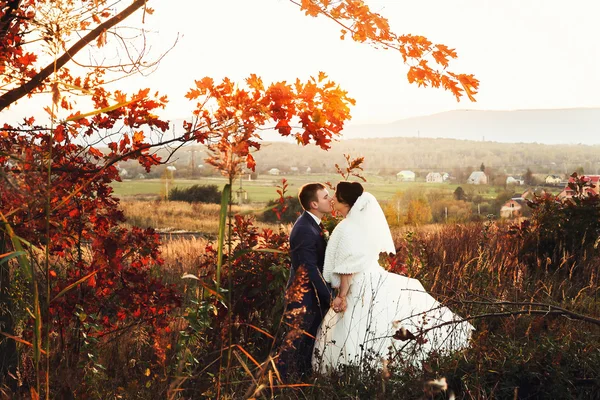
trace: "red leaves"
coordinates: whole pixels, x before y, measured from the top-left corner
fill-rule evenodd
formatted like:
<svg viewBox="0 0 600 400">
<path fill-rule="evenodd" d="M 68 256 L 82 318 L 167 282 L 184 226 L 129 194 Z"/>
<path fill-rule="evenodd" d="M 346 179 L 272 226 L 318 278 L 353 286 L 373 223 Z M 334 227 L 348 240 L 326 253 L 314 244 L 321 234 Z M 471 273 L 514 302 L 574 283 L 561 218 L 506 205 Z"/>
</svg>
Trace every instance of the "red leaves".
<svg viewBox="0 0 600 400">
<path fill-rule="evenodd" d="M 290 196 L 286 196 L 287 188 L 288 190 L 288 185 L 287 180 L 283 177 L 281 185 L 277 185 L 277 193 L 279 197 L 277 201 L 279 205 L 273 209 L 276 215 L 278 220 L 281 220 L 281 214 L 287 210 L 286 200 L 290 198 Z"/>
<path fill-rule="evenodd" d="M 201 95 L 201 91 L 197 89 L 190 89 L 186 94 L 184 97 L 190 100 L 193 100 L 197 98 Z"/>
<path fill-rule="evenodd" d="M 110 330 L 116 325 L 149 317 L 146 311 L 152 306 L 156 311 L 152 324 L 162 324 L 167 317 L 166 311 L 177 305 L 180 299 L 173 290 L 151 276 L 150 270 L 160 265 L 159 240 L 154 231 L 136 228 L 126 229 L 120 225 L 124 219 L 117 199 L 113 198 L 110 183 L 119 176 L 115 167 L 100 169 L 92 175 L 83 172 L 99 168 L 97 160 L 106 157 L 98 149 L 70 143 L 65 125 L 58 125 L 54 131 L 46 131 L 19 133 L 11 129 L 6 136 L 0 138 L 0 154 L 17 154 L 14 167 L 3 166 L 3 171 L 10 176 L 11 185 L 5 185 L 0 192 L 0 209 L 18 235 L 34 245 L 43 247 L 46 242 L 45 207 L 47 195 L 51 205 L 49 248 L 51 260 L 60 259 L 60 269 L 49 270 L 53 295 L 94 271 L 99 271 L 79 285 L 77 290 L 69 291 L 52 303 L 50 321 L 60 320 L 69 325 L 77 306 L 83 308 L 88 318 Z M 46 161 L 50 142 L 52 146 L 52 187 L 47 191 Z M 87 242 L 84 259 L 78 258 L 83 244 Z M 110 147 L 115 151 L 120 144 L 113 142 Z M 145 312 L 135 314 L 141 308 Z"/>
<path fill-rule="evenodd" d="M 254 157 L 250 154 L 249 153 L 246 157 L 246 166 L 247 168 L 253 170 L 251 171 L 255 171 L 256 163 Z"/>
<path fill-rule="evenodd" d="M 479 86 L 479 81 L 472 75 L 461 74 L 459 75 L 452 75 L 457 78 L 465 91 L 465 92 L 471 101 L 476 101 L 473 96 L 478 93 L 476 90 Z"/>
<path fill-rule="evenodd" d="M 133 143 L 138 144 L 143 142 L 145 137 L 143 131 L 138 131 L 136 132 L 135 132 L 132 139 L 133 139 Z"/>
<path fill-rule="evenodd" d="M 250 88 L 258 92 L 260 92 L 264 91 L 264 85 L 262 79 L 254 74 L 251 74 L 249 78 L 246 79 L 246 82 Z"/>
<path fill-rule="evenodd" d="M 411 66 L 408 71 L 407 76 L 409 83 L 417 83 L 419 87 L 420 86 L 427 86 L 426 80 L 427 74 L 426 70 L 422 68 L 415 66 Z"/>
<path fill-rule="evenodd" d="M 449 58 L 456 58 L 457 55 L 454 49 L 450 49 L 444 45 L 438 44 L 434 47 L 438 50 L 432 51 L 432 55 L 437 63 L 441 65 L 445 68 L 449 66 Z"/>
<path fill-rule="evenodd" d="M 205 77 L 200 80 L 195 80 L 196 89 L 190 89 L 185 97 L 191 100 L 197 99 L 199 96 L 207 94 L 207 91 L 214 86 L 214 82 L 212 78 L 208 77 Z"/>
<path fill-rule="evenodd" d="M 37 61 L 37 57 L 35 54 L 31 53 L 25 53 L 24 55 L 17 57 L 17 61 L 24 67 L 28 67 L 35 63 Z"/>
<path fill-rule="evenodd" d="M 59 125 L 55 128 L 54 133 L 54 140 L 58 142 L 63 142 L 66 138 L 64 125 Z"/>
<path fill-rule="evenodd" d="M 103 30 L 97 38 L 96 41 L 96 46 L 100 48 L 107 44 L 107 34 L 106 30 Z"/>
<path fill-rule="evenodd" d="M 290 135 L 291 131 L 291 128 L 288 120 L 282 119 L 275 125 L 275 128 L 281 135 L 286 136 Z"/>
<path fill-rule="evenodd" d="M 289 244 L 287 232 L 280 230 L 274 232 L 269 229 L 259 229 L 254 224 L 254 217 L 247 215 L 235 215 L 233 222 L 233 239 L 234 247 L 232 251 L 231 267 L 223 270 L 222 281 L 224 286 L 231 280 L 237 294 L 234 298 L 234 304 L 227 304 L 233 315 L 233 320 L 245 323 L 251 323 L 258 315 L 252 310 L 263 309 L 268 309 L 272 310 L 280 305 L 281 286 L 288 270 L 289 256 Z M 209 243 L 205 249 L 205 255 L 198 269 L 211 271 L 216 263 L 217 251 Z M 227 313 L 219 313 L 214 315 L 215 319 L 226 317 Z M 223 326 L 215 322 L 214 326 Z"/>
<path fill-rule="evenodd" d="M 89 147 L 88 150 L 89 154 L 95 158 L 97 159 L 103 156 L 103 153 L 94 147 Z"/>
</svg>

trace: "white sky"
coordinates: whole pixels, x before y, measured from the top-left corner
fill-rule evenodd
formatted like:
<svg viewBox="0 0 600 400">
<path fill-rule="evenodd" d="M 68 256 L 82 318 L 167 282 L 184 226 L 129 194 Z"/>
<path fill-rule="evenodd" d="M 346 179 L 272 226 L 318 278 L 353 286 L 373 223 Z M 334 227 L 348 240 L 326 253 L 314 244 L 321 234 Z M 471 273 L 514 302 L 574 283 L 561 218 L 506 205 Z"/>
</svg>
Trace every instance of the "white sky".
<svg viewBox="0 0 600 400">
<path fill-rule="evenodd" d="M 340 41 L 340 27 L 324 17 L 314 18 L 305 16 L 297 6 L 287 0 L 152 0 L 147 3 L 156 10 L 153 16 L 146 16 L 146 28 L 157 33 L 151 36 L 154 51 L 165 50 L 180 35 L 178 44 L 162 62 L 158 70 L 148 77 L 137 77 L 119 83 L 120 88 L 130 92 L 146 86 L 168 95 L 171 103 L 165 113 L 166 118 L 186 118 L 194 106 L 183 97 L 195 80 L 209 75 L 217 80 L 227 76 L 234 80 L 241 80 L 254 72 L 266 81 L 305 79 L 323 70 L 358 101 L 352 111 L 353 123 L 389 122 L 407 117 L 465 108 L 500 110 L 513 109 L 591 107 L 600 106 L 600 47 L 597 42 L 600 35 L 600 26 L 597 22 L 600 9 L 597 0 L 426 0 L 412 1 L 390 0 L 366 0 L 372 9 L 388 18 L 395 33 L 422 34 L 435 43 L 442 43 L 457 50 L 459 57 L 449 68 L 455 72 L 473 73 L 482 82 L 476 104 L 464 99 L 458 104 L 450 92 L 421 88 L 407 84 L 406 68 L 399 53 L 380 50 L 348 40 Z M 141 24 L 141 13 L 131 17 L 127 25 Z"/>
<path fill-rule="evenodd" d="M 422 34 L 435 43 L 443 43 L 457 50 L 459 58 L 451 64 L 451 70 L 474 74 L 482 82 L 477 104 L 465 100 L 458 103 L 448 91 L 417 88 L 406 81 L 407 68 L 397 52 L 379 50 L 349 40 L 339 41 L 339 27 L 328 19 L 307 17 L 292 3 L 286 0 L 178 0 L 150 2 L 157 12 L 146 22 L 159 27 L 161 40 L 173 40 L 178 32 L 183 36 L 155 74 L 147 78 L 147 84 L 167 92 L 172 102 L 168 115 L 174 117 L 184 116 L 191 108 L 183 96 L 194 80 L 208 75 L 217 79 L 226 76 L 240 80 L 252 72 L 261 75 L 266 81 L 304 79 L 323 70 L 357 100 L 352 123 L 387 122 L 407 117 L 463 108 L 488 109 L 560 108 L 600 106 L 600 25 L 597 21 L 600 9 L 598 0 L 426 0 L 412 1 L 390 0 L 366 0 L 371 8 L 388 18 L 395 33 Z"/>
</svg>

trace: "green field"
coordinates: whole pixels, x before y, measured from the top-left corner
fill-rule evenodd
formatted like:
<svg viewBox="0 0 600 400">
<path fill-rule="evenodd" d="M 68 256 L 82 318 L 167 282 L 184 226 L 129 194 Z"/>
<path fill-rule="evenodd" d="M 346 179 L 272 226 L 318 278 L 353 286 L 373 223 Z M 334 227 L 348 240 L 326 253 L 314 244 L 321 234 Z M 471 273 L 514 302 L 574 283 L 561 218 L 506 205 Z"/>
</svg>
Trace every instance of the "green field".
<svg viewBox="0 0 600 400">
<path fill-rule="evenodd" d="M 409 182 L 399 182 L 390 177 L 364 174 L 368 182 L 364 183 L 365 189 L 383 201 L 389 200 L 395 193 L 410 190 L 421 190 L 425 192 L 435 190 L 451 193 L 460 185 L 466 190 L 473 190 L 478 194 L 487 199 L 495 198 L 497 193 L 504 189 L 500 187 L 463 185 L 443 183 Z M 266 176 L 254 181 L 244 180 L 241 184 L 242 188 L 246 191 L 249 202 L 254 203 L 263 203 L 278 197 L 276 190 L 284 177 L 288 182 L 288 194 L 295 196 L 302 185 L 309 182 L 330 182 L 334 184 L 340 181 L 340 176 L 335 174 L 330 175 L 312 175 Z M 153 195 L 158 196 L 165 192 L 165 183 L 159 179 L 150 179 L 148 180 L 126 180 L 122 182 L 114 182 L 113 187 L 118 197 L 127 197 L 139 195 Z M 169 189 L 176 187 L 183 188 L 198 184 L 203 185 L 216 185 L 221 188 L 227 183 L 225 178 L 208 177 L 194 180 L 182 179 L 176 179 L 169 184 Z M 238 179 L 233 186 L 234 192 L 240 189 L 240 182 Z"/>
</svg>

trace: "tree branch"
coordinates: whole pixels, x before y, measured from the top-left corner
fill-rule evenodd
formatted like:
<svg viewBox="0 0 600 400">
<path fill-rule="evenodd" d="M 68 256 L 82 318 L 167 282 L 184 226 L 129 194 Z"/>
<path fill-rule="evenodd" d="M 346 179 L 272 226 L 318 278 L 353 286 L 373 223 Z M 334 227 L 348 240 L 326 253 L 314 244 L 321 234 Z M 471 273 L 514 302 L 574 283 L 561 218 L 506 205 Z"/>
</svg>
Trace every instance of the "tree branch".
<svg viewBox="0 0 600 400">
<path fill-rule="evenodd" d="M 11 0 L 6 3 L 5 6 L 4 14 L 0 20 L 0 41 L 4 37 L 10 28 L 11 23 L 17 18 L 17 11 L 20 6 L 21 0 Z"/>
<path fill-rule="evenodd" d="M 510 311 L 506 313 L 495 314 L 491 314 L 488 316 L 501 316 L 513 314 L 525 314 L 529 313 L 534 314 L 555 314 L 560 315 L 577 320 L 580 320 L 600 326 L 600 319 L 574 312 L 561 307 L 545 303 L 529 302 L 516 302 L 504 301 L 494 302 L 472 301 L 456 301 L 460 304 L 473 304 L 495 306 L 515 306 L 547 308 L 547 310 L 522 310 L 518 312 Z M 470 318 L 473 319 L 480 318 L 483 316 L 477 316 Z"/>
<path fill-rule="evenodd" d="M 61 68 L 75 56 L 78 52 L 84 48 L 91 42 L 98 38 L 103 32 L 111 28 L 124 20 L 136 11 L 146 4 L 146 0 L 134 0 L 132 4 L 115 16 L 99 25 L 70 48 L 60 57 L 56 61 L 56 70 Z M 13 103 L 31 92 L 53 73 L 55 69 L 55 64 L 53 61 L 43 69 L 30 80 L 26 83 L 7 92 L 0 97 L 0 112 Z"/>
</svg>

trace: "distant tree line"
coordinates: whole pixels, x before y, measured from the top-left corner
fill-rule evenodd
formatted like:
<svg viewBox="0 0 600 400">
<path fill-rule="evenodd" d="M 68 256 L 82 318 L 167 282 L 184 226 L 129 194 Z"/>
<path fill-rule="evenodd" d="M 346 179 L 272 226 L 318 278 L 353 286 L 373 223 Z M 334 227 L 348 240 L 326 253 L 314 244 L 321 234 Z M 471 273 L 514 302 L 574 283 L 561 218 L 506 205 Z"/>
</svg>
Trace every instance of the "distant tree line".
<svg viewBox="0 0 600 400">
<path fill-rule="evenodd" d="M 311 173 L 335 173 L 335 163 L 344 164 L 343 154 L 365 157 L 364 167 L 366 171 L 393 179 L 399 170 L 410 170 L 416 173 L 417 180 L 424 180 L 428 172 L 447 172 L 459 183 L 464 183 L 473 171 L 485 171 L 491 185 L 504 185 L 507 176 L 521 176 L 529 186 L 536 184 L 533 178 L 551 174 L 566 178 L 574 171 L 589 174 L 600 174 L 600 153 L 596 146 L 578 145 L 569 145 L 567 150 L 564 145 L 523 144 L 420 138 L 389 138 L 376 140 L 361 139 L 345 140 L 334 143 L 330 151 L 325 155 L 322 150 L 312 147 L 299 148 L 293 144 L 281 142 L 268 143 L 256 153 L 257 171 L 253 174 L 252 179 L 268 173 L 270 169 L 277 168 L 284 174 L 305 174 L 309 167 Z M 199 148 L 196 152 L 182 152 L 173 164 L 176 168 L 175 178 L 191 179 L 209 176 L 219 176 L 219 172 L 205 162 L 206 153 Z M 126 161 L 118 165 L 127 172 L 125 178 L 160 178 L 164 166 L 156 168 L 148 175 L 136 161 Z M 251 175 L 248 170 L 244 176 Z"/>
<path fill-rule="evenodd" d="M 220 204 L 221 200 L 221 192 L 217 185 L 194 185 L 189 187 L 183 188 L 175 187 L 169 191 L 169 200 L 174 201 L 180 201 L 192 203 L 209 203 Z"/>
</svg>

